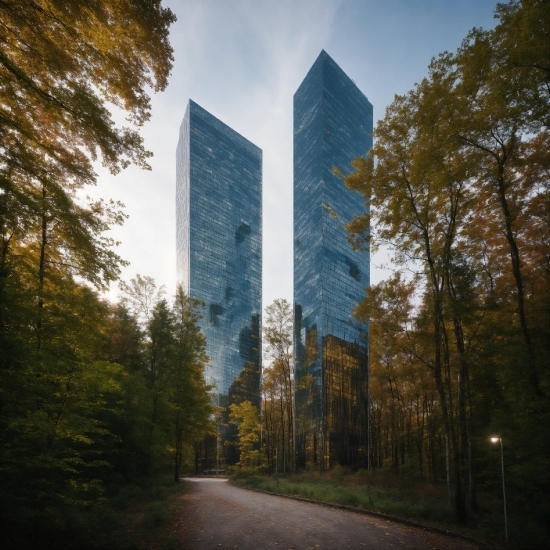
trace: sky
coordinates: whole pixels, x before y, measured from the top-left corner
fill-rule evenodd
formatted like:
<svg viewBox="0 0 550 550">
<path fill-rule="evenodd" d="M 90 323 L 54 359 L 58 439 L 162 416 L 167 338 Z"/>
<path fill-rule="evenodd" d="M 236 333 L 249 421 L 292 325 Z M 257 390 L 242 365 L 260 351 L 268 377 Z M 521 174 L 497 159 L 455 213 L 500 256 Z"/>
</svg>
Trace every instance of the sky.
<svg viewBox="0 0 550 550">
<path fill-rule="evenodd" d="M 141 130 L 146 146 L 155 155 L 150 160 L 151 172 L 131 167 L 114 177 L 98 166 L 98 184 L 91 194 L 122 201 L 129 217 L 124 226 L 111 231 L 111 236 L 120 242 L 116 252 L 131 264 L 122 270 L 122 278 L 127 281 L 137 274 L 152 276 L 172 296 L 176 285 L 175 204 L 176 168 L 175 153 L 180 125 L 190 98 L 263 150 L 263 308 L 279 297 L 293 302 L 292 176 L 293 95 L 323 48 L 373 103 L 375 126 L 395 95 L 405 93 L 425 76 L 430 59 L 445 51 L 455 51 L 472 27 L 493 28 L 495 0 L 164 0 L 163 4 L 171 8 L 179 20 L 170 28 L 175 60 L 168 88 L 152 97 L 152 118 Z M 382 252 L 371 258 L 371 285 L 388 277 L 387 256 Z M 117 299 L 117 287 L 113 285 L 109 297 Z"/>
</svg>

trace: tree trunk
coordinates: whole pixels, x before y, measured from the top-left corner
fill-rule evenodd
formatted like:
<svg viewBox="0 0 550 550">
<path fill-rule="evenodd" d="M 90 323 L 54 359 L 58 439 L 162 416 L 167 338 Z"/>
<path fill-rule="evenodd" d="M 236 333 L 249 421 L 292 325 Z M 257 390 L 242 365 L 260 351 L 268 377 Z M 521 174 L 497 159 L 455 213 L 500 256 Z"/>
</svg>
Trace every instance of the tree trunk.
<svg viewBox="0 0 550 550">
<path fill-rule="evenodd" d="M 37 324 L 37 348 L 39 352 L 42 344 L 42 332 L 43 310 L 44 303 L 43 299 L 43 295 L 45 275 L 46 251 L 47 239 L 47 223 L 46 200 L 46 190 L 44 186 L 42 186 L 42 211 L 41 236 L 39 266 L 39 284 L 38 301 Z"/>
<path fill-rule="evenodd" d="M 174 472 L 174 481 L 179 483 L 180 479 L 180 470 L 182 458 L 183 446 L 183 434 L 181 429 L 179 425 L 180 423 L 180 411 L 178 411 L 175 423 L 175 449 Z"/>
<path fill-rule="evenodd" d="M 517 305 L 523 337 L 527 348 L 529 376 L 530 383 L 537 396 L 541 397 L 544 394 L 540 388 L 539 379 L 536 367 L 535 353 L 526 319 L 523 282 L 521 272 L 521 264 L 519 250 L 512 229 L 512 218 L 508 204 L 505 187 L 504 176 L 504 164 L 506 161 L 506 156 L 503 160 L 499 162 L 499 175 L 497 189 L 505 222 L 506 234 L 506 238 L 509 244 L 512 266 L 512 270 L 516 284 L 517 292 Z"/>
<path fill-rule="evenodd" d="M 473 417 L 472 412 L 469 379 L 468 373 L 466 373 L 467 402 L 468 406 L 469 418 L 467 423 L 468 435 L 468 461 L 469 483 L 469 488 L 470 504 L 472 511 L 477 512 L 479 508 L 478 507 L 476 490 L 475 475 L 473 464 L 473 454 L 472 450 L 473 438 Z"/>
<path fill-rule="evenodd" d="M 435 315 L 434 324 L 435 361 L 434 368 L 437 389 L 440 396 L 445 437 L 447 479 L 450 501 L 460 522 L 465 522 L 466 518 L 466 511 L 460 474 L 458 446 L 456 440 L 453 420 L 451 416 L 453 410 L 449 410 L 447 404 L 447 399 L 449 399 L 449 405 L 452 406 L 451 396 L 447 397 L 442 376 L 442 363 L 441 358 L 442 336 L 443 329 L 442 324 L 443 319 L 441 297 L 439 294 L 434 297 L 434 311 Z"/>
</svg>

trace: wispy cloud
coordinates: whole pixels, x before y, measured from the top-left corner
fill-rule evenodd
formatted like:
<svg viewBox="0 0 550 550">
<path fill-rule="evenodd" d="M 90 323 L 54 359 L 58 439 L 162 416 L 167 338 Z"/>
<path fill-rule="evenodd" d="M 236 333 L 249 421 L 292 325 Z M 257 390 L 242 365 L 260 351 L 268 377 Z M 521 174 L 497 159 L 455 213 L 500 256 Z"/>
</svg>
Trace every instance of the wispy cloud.
<svg viewBox="0 0 550 550">
<path fill-rule="evenodd" d="M 471 26 L 492 24 L 493 0 L 458 0 L 447 5 L 436 0 L 420 0 L 414 4 L 406 0 L 176 0 L 166 2 L 179 17 L 171 32 L 175 61 L 168 90 L 153 97 L 153 118 L 142 130 L 146 145 L 156 155 L 151 160 L 152 172 L 143 172 L 133 167 L 113 178 L 98 166 L 101 181 L 93 194 L 122 200 L 130 217 L 125 226 L 114 231 L 112 236 L 123 243 L 119 252 L 132 263 L 122 274 L 126 279 L 138 273 L 151 275 L 170 290 L 175 286 L 175 152 L 180 125 L 189 97 L 260 147 L 264 155 L 264 305 L 279 297 L 292 298 L 292 96 L 321 50 L 325 48 L 357 84 L 374 105 L 375 118 L 381 116 L 396 92 L 403 93 L 424 75 L 430 57 L 446 49 L 455 49 Z M 381 278 L 374 272 L 372 281 Z"/>
<path fill-rule="evenodd" d="M 185 2 L 178 13 L 180 24 L 175 32 L 176 66 L 170 92 L 171 100 L 176 102 L 175 89 L 182 105 L 190 97 L 261 148 L 263 152 L 263 178 L 264 200 L 263 222 L 264 244 L 264 304 L 270 303 L 277 296 L 292 300 L 292 97 L 298 86 L 329 37 L 340 1 L 320 0 L 264 2 L 246 0 L 237 2 L 203 1 Z"/>
</svg>

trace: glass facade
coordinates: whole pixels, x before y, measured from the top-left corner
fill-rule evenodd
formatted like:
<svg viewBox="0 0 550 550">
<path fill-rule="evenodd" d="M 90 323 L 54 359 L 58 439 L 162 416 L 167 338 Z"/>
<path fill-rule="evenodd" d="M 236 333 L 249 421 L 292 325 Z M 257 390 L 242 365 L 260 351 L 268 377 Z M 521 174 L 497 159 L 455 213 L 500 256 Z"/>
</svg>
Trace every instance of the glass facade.
<svg viewBox="0 0 550 550">
<path fill-rule="evenodd" d="M 361 195 L 346 189 L 341 178 L 334 174 L 334 166 L 349 174 L 351 160 L 368 153 L 372 146 L 373 112 L 371 103 L 326 52 L 322 51 L 294 96 L 294 275 L 296 390 L 296 441 L 298 467 L 324 469 L 338 463 L 353 467 L 365 467 L 367 458 L 367 433 L 368 327 L 359 325 L 352 317 L 354 308 L 364 296 L 364 289 L 369 286 L 370 258 L 366 252 L 354 252 L 348 242 L 345 225 L 365 209 Z"/>
<path fill-rule="evenodd" d="M 227 408 L 231 403 L 249 400 L 260 407 L 260 367 L 261 349 L 260 336 L 262 293 L 262 153 L 260 149 L 195 103 L 190 100 L 180 131 L 177 153 L 176 178 L 177 266 L 178 280 L 189 295 L 204 302 L 204 308 L 201 328 L 206 338 L 209 361 L 205 374 L 207 383 L 213 386 L 213 402 L 220 407 L 218 441 L 206 448 L 206 468 L 219 467 L 238 460 L 233 446 L 223 444 L 234 436 L 228 426 Z"/>
</svg>

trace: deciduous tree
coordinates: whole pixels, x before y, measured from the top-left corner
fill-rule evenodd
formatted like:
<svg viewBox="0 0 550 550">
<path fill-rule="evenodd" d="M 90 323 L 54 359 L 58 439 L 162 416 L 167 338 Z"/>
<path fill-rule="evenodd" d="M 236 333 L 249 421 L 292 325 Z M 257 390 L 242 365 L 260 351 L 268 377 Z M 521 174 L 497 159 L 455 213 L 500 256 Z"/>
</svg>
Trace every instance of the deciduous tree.
<svg viewBox="0 0 550 550">
<path fill-rule="evenodd" d="M 277 299 L 266 308 L 266 318 L 262 330 L 266 347 L 266 353 L 271 363 L 264 368 L 262 387 L 264 398 L 263 408 L 266 433 L 268 460 L 272 465 L 276 449 L 280 447 L 283 470 L 292 472 L 295 467 L 294 434 L 294 382 L 292 342 L 293 328 L 293 312 L 291 304 L 284 299 Z"/>
</svg>

